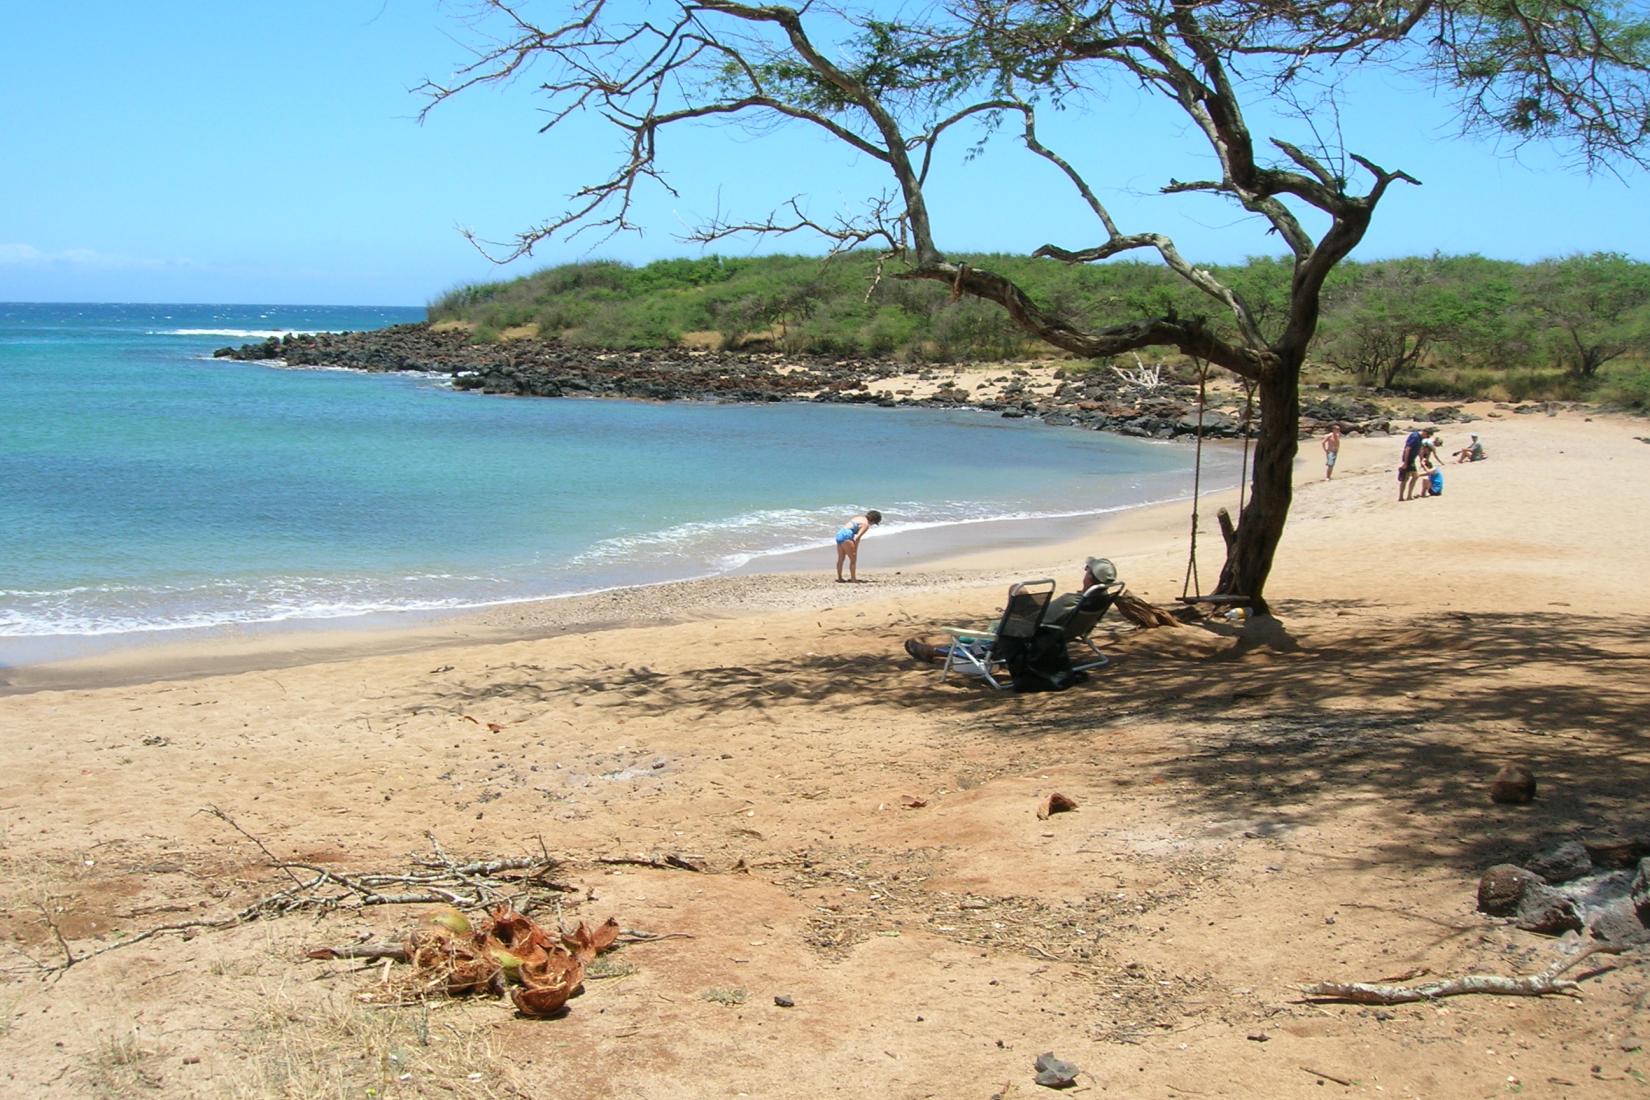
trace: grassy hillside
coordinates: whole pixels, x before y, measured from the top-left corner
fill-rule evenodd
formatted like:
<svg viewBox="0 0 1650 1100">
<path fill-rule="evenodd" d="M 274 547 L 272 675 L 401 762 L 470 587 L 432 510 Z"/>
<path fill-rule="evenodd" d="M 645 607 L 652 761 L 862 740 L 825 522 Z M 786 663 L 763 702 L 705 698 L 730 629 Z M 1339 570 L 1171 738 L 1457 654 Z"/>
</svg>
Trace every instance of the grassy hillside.
<svg viewBox="0 0 1650 1100">
<path fill-rule="evenodd" d="M 795 354 L 892 357 L 915 363 L 1047 358 L 1052 350 L 1024 336 L 998 307 L 967 298 L 954 300 L 943 285 L 879 276 L 874 256 L 850 255 L 830 261 L 800 256 L 663 260 L 641 267 L 598 261 L 553 267 L 519 279 L 454 288 L 428 307 L 432 323 L 467 327 L 476 343 L 540 336 L 576 346 L 612 348 L 687 347 L 779 350 Z M 1326 289 L 1324 315 L 1308 381 L 1346 382 L 1446 396 L 1487 396 L 1513 400 L 1590 398 L 1650 409 L 1650 266 L 1607 253 L 1526 265 L 1477 257 L 1436 256 L 1342 265 Z M 956 256 L 958 260 L 1004 272 L 1047 306 L 1093 327 L 1171 308 L 1226 321 L 1158 264 L 1127 262 L 1074 267 L 1015 255 Z M 1266 326 L 1280 316 L 1290 277 L 1287 264 L 1266 258 L 1215 271 L 1248 300 Z"/>
</svg>

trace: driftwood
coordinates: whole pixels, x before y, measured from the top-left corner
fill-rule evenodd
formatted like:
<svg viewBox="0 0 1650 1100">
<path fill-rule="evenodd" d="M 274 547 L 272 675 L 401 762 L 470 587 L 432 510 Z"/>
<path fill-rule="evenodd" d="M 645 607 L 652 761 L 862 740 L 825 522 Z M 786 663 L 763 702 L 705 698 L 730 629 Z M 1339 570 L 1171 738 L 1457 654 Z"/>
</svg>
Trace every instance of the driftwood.
<svg viewBox="0 0 1650 1100">
<path fill-rule="evenodd" d="M 1180 624 L 1171 614 L 1126 591 L 1118 595 L 1114 605 L 1119 614 L 1132 623 L 1143 628 L 1149 628 L 1161 626 L 1179 626 Z"/>
<path fill-rule="evenodd" d="M 1148 367 L 1136 352 L 1133 356 L 1138 369 L 1131 373 L 1112 364 L 1111 370 L 1122 382 L 1149 393 L 1160 387 L 1162 366 Z"/>
<path fill-rule="evenodd" d="M 1480 994 L 1520 996 L 1571 995 L 1579 988 L 1579 981 L 1562 979 L 1561 975 L 1594 954 L 1620 954 L 1629 949 L 1625 944 L 1595 943 L 1555 963 L 1537 974 L 1512 978 L 1500 976 L 1474 974 L 1409 986 L 1362 983 L 1321 982 L 1304 987 L 1303 992 L 1313 1000 L 1379 1005 L 1388 1005 L 1426 1001 L 1457 995 Z"/>
</svg>

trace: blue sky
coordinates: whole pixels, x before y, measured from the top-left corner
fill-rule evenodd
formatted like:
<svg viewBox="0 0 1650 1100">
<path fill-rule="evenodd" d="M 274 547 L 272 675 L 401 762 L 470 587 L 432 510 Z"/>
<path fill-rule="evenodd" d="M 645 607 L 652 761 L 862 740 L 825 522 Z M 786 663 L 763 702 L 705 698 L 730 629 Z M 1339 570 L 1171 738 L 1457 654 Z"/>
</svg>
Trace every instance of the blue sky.
<svg viewBox="0 0 1650 1100">
<path fill-rule="evenodd" d="M 871 169 L 803 129 L 753 136 L 727 126 L 666 153 L 680 198 L 652 192 L 643 206 L 645 236 L 552 243 L 509 269 L 490 264 L 460 236 L 461 225 L 496 240 L 560 211 L 565 196 L 609 166 L 612 140 L 594 126 L 543 137 L 530 81 L 468 93 L 417 123 L 421 79 L 445 76 L 465 60 L 463 6 L 427 0 L 342 0 L 256 4 L 166 1 L 151 3 L 6 4 L 0 26 L 0 300 L 210 302 L 421 305 L 450 287 L 585 258 L 635 261 L 700 252 L 676 237 L 714 208 L 755 213 L 797 194 L 819 218 L 885 184 Z M 1650 261 L 1645 171 L 1587 178 L 1545 148 L 1513 154 L 1488 142 L 1457 138 L 1445 105 L 1389 76 L 1362 77 L 1341 121 L 1351 147 L 1386 167 L 1405 169 L 1425 184 L 1392 191 L 1356 258 L 1447 252 L 1524 260 L 1605 249 Z M 1124 88 L 1113 90 L 1109 113 L 1047 123 L 1045 136 L 1078 138 L 1098 156 L 1085 165 L 1127 231 L 1166 230 L 1192 258 L 1218 264 L 1277 249 L 1256 225 L 1211 200 L 1164 199 L 1153 194 L 1168 176 L 1204 178 L 1185 124 Z M 983 158 L 965 162 L 960 142 L 932 195 L 940 246 L 955 251 L 1026 251 L 1048 241 L 1079 247 L 1097 240 L 1084 209 L 1046 166 L 1000 142 Z M 774 246 L 723 244 L 718 251 L 821 252 L 819 243 L 798 238 Z"/>
</svg>

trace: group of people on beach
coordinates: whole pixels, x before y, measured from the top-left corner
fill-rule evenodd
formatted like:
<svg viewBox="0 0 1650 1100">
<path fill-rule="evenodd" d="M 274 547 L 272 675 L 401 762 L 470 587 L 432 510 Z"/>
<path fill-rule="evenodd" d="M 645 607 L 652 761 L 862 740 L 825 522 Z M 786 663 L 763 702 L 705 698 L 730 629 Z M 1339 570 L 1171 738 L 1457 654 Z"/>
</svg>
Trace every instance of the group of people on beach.
<svg viewBox="0 0 1650 1100">
<path fill-rule="evenodd" d="M 1399 500 L 1404 501 L 1417 496 L 1437 496 L 1443 493 L 1443 437 L 1437 428 L 1428 432 L 1418 429 L 1410 432 L 1405 442 L 1398 470 Z M 871 527 L 880 524 L 882 517 L 879 511 L 869 508 L 864 514 L 855 516 L 846 521 L 836 534 L 836 579 L 840 582 L 857 582 L 857 555 L 860 542 Z M 1326 467 L 1325 480 L 1333 478 L 1342 439 L 1342 427 L 1334 423 L 1321 442 Z M 1458 464 L 1485 460 L 1487 455 L 1478 433 L 1472 432 L 1469 445 L 1452 453 Z M 848 577 L 843 576 L 844 563 L 848 568 Z"/>
<path fill-rule="evenodd" d="M 1437 496 L 1443 493 L 1443 437 L 1435 427 L 1429 432 L 1418 429 L 1410 432 L 1404 444 L 1397 475 L 1400 502 L 1417 496 Z M 1325 480 L 1332 479 L 1338 457 L 1342 436 L 1341 425 L 1334 424 L 1321 442 L 1326 467 Z M 1453 453 L 1457 463 L 1483 461 L 1487 456 L 1478 433 L 1472 432 L 1469 445 Z"/>
<path fill-rule="evenodd" d="M 1413 499 L 1419 487 L 1419 496 L 1437 496 L 1443 493 L 1443 438 L 1437 428 L 1428 433 L 1418 429 L 1410 433 L 1405 442 L 1398 471 L 1399 501 Z M 1454 452 L 1457 464 L 1482 460 L 1487 456 L 1477 433 L 1470 433 L 1471 441 L 1468 446 Z"/>
</svg>

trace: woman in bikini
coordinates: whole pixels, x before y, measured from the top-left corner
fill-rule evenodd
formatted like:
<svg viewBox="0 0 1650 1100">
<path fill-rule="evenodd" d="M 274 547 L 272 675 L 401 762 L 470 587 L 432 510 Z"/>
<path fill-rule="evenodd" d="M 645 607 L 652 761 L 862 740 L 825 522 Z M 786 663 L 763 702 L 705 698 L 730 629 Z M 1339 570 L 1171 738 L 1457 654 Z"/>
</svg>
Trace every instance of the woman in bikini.
<svg viewBox="0 0 1650 1100">
<path fill-rule="evenodd" d="M 837 579 L 840 583 L 857 581 L 857 553 L 859 542 L 872 526 L 880 524 L 882 517 L 879 511 L 872 509 L 847 521 L 834 537 L 837 554 L 836 567 Z M 843 565 L 846 560 L 849 567 L 849 577 L 843 577 Z"/>
</svg>

